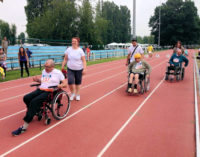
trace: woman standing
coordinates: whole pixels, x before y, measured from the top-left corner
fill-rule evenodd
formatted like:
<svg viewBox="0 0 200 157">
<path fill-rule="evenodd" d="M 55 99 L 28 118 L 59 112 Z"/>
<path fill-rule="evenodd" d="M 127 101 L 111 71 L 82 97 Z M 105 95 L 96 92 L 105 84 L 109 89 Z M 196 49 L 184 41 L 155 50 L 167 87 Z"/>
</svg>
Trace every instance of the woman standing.
<svg viewBox="0 0 200 157">
<path fill-rule="evenodd" d="M 78 37 L 74 37 L 73 39 L 72 37 L 72 47 L 69 47 L 65 52 L 65 56 L 62 65 L 62 71 L 63 71 L 66 64 L 67 64 L 67 70 L 68 82 L 71 92 L 70 100 L 72 101 L 76 96 L 76 100 L 79 101 L 80 101 L 80 88 L 82 81 L 82 74 L 85 74 L 86 72 L 86 64 L 85 55 L 83 51 L 79 46 L 80 40 Z"/>
<path fill-rule="evenodd" d="M 177 41 L 177 42 L 173 50 L 173 53 L 177 53 L 177 49 L 181 49 L 183 56 L 184 54 L 185 48 L 183 47 L 181 41 Z"/>
<path fill-rule="evenodd" d="M 29 78 L 29 74 L 28 63 L 29 63 L 28 56 L 24 48 L 22 47 L 19 48 L 18 56 L 19 64 L 21 68 L 21 77 L 23 77 L 23 63 L 25 65 L 25 69 L 27 73 L 27 74 Z"/>
</svg>

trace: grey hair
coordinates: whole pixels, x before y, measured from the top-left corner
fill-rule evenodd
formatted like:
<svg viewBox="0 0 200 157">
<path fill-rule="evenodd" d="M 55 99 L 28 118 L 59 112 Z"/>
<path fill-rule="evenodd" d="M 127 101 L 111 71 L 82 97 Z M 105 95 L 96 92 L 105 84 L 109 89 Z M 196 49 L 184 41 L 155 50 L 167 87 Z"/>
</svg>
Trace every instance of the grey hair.
<svg viewBox="0 0 200 157">
<path fill-rule="evenodd" d="M 54 67 L 55 65 L 55 61 L 54 63 L 53 59 L 49 59 L 44 63 L 46 64 L 50 64 L 51 67 Z"/>
</svg>

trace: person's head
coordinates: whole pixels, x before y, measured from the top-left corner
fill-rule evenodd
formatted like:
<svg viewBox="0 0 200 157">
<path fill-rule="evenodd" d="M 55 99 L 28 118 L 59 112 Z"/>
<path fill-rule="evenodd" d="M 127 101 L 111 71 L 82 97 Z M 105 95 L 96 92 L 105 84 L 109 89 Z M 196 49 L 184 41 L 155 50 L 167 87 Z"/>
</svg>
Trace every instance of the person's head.
<svg viewBox="0 0 200 157">
<path fill-rule="evenodd" d="M 22 47 L 19 48 L 19 53 L 22 55 L 26 54 L 25 53 L 25 49 Z"/>
<path fill-rule="evenodd" d="M 4 40 L 7 40 L 7 37 L 5 35 Z"/>
<path fill-rule="evenodd" d="M 135 38 L 132 39 L 132 44 L 133 46 L 137 46 L 137 39 Z"/>
<path fill-rule="evenodd" d="M 136 62 L 140 62 L 141 61 L 141 57 L 142 57 L 140 53 L 136 53 L 134 56 Z"/>
<path fill-rule="evenodd" d="M 85 48 L 85 46 L 82 47 Z"/>
<path fill-rule="evenodd" d="M 0 54 L 3 54 L 4 53 L 3 48 L 0 48 Z"/>
<path fill-rule="evenodd" d="M 182 45 L 181 41 L 177 41 L 176 46 L 177 48 L 181 48 L 182 46 Z"/>
<path fill-rule="evenodd" d="M 27 51 L 30 49 L 26 48 L 26 52 Z"/>
<path fill-rule="evenodd" d="M 72 47 L 74 48 L 78 48 L 79 47 L 80 39 L 79 37 L 73 37 L 72 40 Z"/>
<path fill-rule="evenodd" d="M 52 59 L 48 59 L 45 63 L 44 67 L 45 65 L 45 70 L 47 73 L 51 72 L 54 68 L 55 64 L 53 60 Z"/>
<path fill-rule="evenodd" d="M 177 54 L 179 57 L 182 53 L 182 50 L 178 48 L 177 50 Z"/>
</svg>

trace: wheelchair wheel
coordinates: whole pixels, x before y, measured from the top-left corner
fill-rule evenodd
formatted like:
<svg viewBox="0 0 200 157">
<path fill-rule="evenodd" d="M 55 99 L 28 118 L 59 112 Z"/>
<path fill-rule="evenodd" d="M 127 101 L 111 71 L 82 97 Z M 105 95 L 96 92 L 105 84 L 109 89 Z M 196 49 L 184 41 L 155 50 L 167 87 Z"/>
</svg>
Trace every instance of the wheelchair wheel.
<svg viewBox="0 0 200 157">
<path fill-rule="evenodd" d="M 60 92 L 58 92 L 55 96 L 53 100 L 52 107 L 52 113 L 55 119 L 59 120 L 65 118 L 68 112 L 69 112 L 70 106 L 70 102 L 69 97 L 67 93 L 68 92 L 62 91 Z"/>
<path fill-rule="evenodd" d="M 150 88 L 150 76 L 148 79 L 147 77 L 144 81 L 144 88 L 145 92 L 148 92 Z"/>
<path fill-rule="evenodd" d="M 186 69 L 182 68 L 181 76 L 181 80 L 185 79 L 184 78 L 184 74 L 185 70 Z"/>
<path fill-rule="evenodd" d="M 140 81 L 139 84 L 140 88 L 139 86 L 140 90 L 139 88 L 140 94 L 144 94 L 144 82 L 146 81 L 142 80 L 144 81 Z"/>
<path fill-rule="evenodd" d="M 49 125 L 51 123 L 51 119 L 50 118 L 46 118 L 48 119 L 45 119 L 45 125 Z"/>
</svg>

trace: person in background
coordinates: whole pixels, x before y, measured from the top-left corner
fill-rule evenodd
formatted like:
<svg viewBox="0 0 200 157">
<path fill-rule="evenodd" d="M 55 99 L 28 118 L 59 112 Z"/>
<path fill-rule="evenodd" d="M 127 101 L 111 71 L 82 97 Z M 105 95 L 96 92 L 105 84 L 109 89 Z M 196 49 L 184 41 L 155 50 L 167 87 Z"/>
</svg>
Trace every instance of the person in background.
<svg viewBox="0 0 200 157">
<path fill-rule="evenodd" d="M 32 56 L 32 52 L 27 48 L 26 47 L 26 52 L 28 56 L 29 62 L 29 67 L 31 67 L 31 61 L 30 60 Z"/>
<path fill-rule="evenodd" d="M 87 53 L 87 61 L 91 60 L 90 59 L 90 52 L 91 54 L 89 46 L 89 44 L 86 49 Z"/>
<path fill-rule="evenodd" d="M 184 56 L 185 50 L 185 49 L 182 45 L 181 41 L 177 41 L 177 42 L 173 50 L 173 54 L 178 52 L 177 51 L 179 48 Z"/>
<path fill-rule="evenodd" d="M 0 48 L 0 70 L 3 80 L 5 78 L 6 74 L 6 58 L 7 58 L 4 52 L 3 53 L 3 48 Z"/>
<path fill-rule="evenodd" d="M 84 53 L 86 53 L 86 49 L 84 45 L 82 49 Z"/>
<path fill-rule="evenodd" d="M 27 73 L 28 77 L 29 77 L 28 61 L 29 62 L 28 56 L 24 48 L 22 47 L 20 47 L 19 50 L 18 54 L 18 58 L 19 64 L 21 68 L 21 79 L 23 76 L 23 64 L 25 67 L 25 69 Z"/>
<path fill-rule="evenodd" d="M 2 47 L 4 51 L 4 52 L 6 55 L 7 56 L 8 42 L 7 37 L 3 37 L 5 38 L 2 40 Z"/>
<path fill-rule="evenodd" d="M 199 59 L 200 61 L 200 47 L 198 50 L 198 54 L 197 59 Z"/>
<path fill-rule="evenodd" d="M 82 81 L 82 74 L 85 74 L 86 72 L 86 64 L 85 55 L 83 51 L 79 46 L 80 40 L 81 39 L 77 37 L 73 37 L 75 38 L 72 38 L 72 47 L 70 47 L 66 50 L 64 59 L 62 65 L 62 71 L 66 71 L 65 70 L 64 68 L 67 63 L 67 72 L 68 82 L 70 89 L 71 93 L 70 100 L 72 101 L 76 96 L 76 100 L 79 101 L 80 101 L 80 89 Z"/>
<path fill-rule="evenodd" d="M 150 58 L 154 55 L 152 54 L 154 50 L 153 46 L 151 45 L 150 44 L 147 48 L 147 52 L 148 52 Z"/>
<path fill-rule="evenodd" d="M 132 40 L 132 44 L 128 49 L 128 54 L 126 64 L 127 67 L 131 62 L 135 61 L 134 55 L 138 53 L 140 53 L 142 58 L 145 56 L 143 56 L 144 52 L 141 46 L 138 45 L 137 40 L 138 39 L 134 38 Z"/>
</svg>

